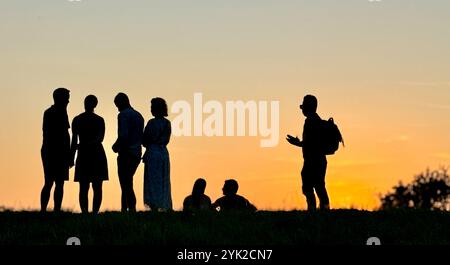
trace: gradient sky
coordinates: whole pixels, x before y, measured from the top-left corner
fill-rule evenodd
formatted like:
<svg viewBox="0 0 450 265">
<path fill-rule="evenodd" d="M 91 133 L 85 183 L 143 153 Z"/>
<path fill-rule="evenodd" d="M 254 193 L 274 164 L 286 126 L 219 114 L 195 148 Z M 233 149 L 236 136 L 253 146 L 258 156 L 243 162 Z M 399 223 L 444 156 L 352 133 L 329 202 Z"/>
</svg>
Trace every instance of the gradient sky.
<svg viewBox="0 0 450 265">
<path fill-rule="evenodd" d="M 361 0 L 326 1 L 322 0 L 285 1 L 265 0 L 142 1 L 84 0 L 77 2 L 62 0 L 1 0 L 0 5 L 0 86 L 2 93 L 0 100 L 0 206 L 19 209 L 37 209 L 44 177 L 40 157 L 42 114 L 52 103 L 51 92 L 61 86 L 71 89 L 70 119 L 83 111 L 82 100 L 89 94 L 96 94 L 100 101 L 96 112 L 105 118 L 107 129 L 104 145 L 109 159 L 110 181 L 105 183 L 103 209 L 117 210 L 120 206 L 120 190 L 116 172 L 115 155 L 109 150 L 116 136 L 117 111 L 113 103 L 114 96 L 121 91 L 128 93 L 133 104 L 146 118 L 150 118 L 149 101 L 154 96 L 164 97 L 170 105 L 177 100 L 192 101 L 194 92 L 203 92 L 205 100 L 280 100 L 280 144 L 275 148 L 259 148 L 259 137 L 174 137 L 169 145 L 172 167 L 171 177 L 174 207 L 180 209 L 184 197 L 189 194 L 196 178 L 203 177 L 208 180 L 207 193 L 213 200 L 219 197 L 224 179 L 235 178 L 240 182 L 240 192 L 261 209 L 304 209 L 306 205 L 301 193 L 300 171 L 302 160 L 300 151 L 284 142 L 285 134 L 301 135 L 304 118 L 297 107 L 306 93 L 315 94 L 319 100 L 319 113 L 323 118 L 334 117 L 344 134 L 346 147 L 330 158 L 327 180 L 332 207 L 373 209 L 379 205 L 379 193 L 384 193 L 400 181 L 410 182 L 414 175 L 428 168 L 450 165 L 450 3 L 446 0 L 384 0 L 380 2 Z M 66 185 L 63 207 L 78 211 L 78 185 L 73 183 L 73 169 Z M 143 209 L 142 189 L 143 169 L 141 165 L 134 179 L 139 208 Z"/>
</svg>

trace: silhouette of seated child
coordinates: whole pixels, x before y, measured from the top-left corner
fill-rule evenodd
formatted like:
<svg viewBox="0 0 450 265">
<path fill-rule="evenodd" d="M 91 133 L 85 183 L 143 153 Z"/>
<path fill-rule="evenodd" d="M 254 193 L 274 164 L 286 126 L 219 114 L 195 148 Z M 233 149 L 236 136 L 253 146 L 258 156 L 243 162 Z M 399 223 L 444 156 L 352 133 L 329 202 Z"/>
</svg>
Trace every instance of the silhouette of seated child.
<svg viewBox="0 0 450 265">
<path fill-rule="evenodd" d="M 183 203 L 183 210 L 186 212 L 193 212 L 200 211 L 211 210 L 211 200 L 208 196 L 204 194 L 206 186 L 206 182 L 204 179 L 200 178 L 195 181 L 193 188 L 192 194 L 185 198 L 184 202 Z"/>
<path fill-rule="evenodd" d="M 237 192 L 239 187 L 237 181 L 233 179 L 229 179 L 231 180 L 226 180 L 222 189 L 224 196 L 218 199 L 212 206 L 213 209 L 217 209 L 220 211 L 231 211 L 235 210 L 244 211 L 251 211 L 253 212 L 257 210 L 255 206 L 250 203 L 247 199 L 242 196 L 238 195 Z"/>
</svg>

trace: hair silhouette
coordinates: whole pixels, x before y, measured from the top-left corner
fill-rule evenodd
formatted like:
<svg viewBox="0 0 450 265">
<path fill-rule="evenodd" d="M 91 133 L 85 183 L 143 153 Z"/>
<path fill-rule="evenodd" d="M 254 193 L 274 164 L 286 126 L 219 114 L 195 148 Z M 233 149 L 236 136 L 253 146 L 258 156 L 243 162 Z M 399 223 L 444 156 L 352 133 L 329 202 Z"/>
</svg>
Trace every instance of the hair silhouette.
<svg viewBox="0 0 450 265">
<path fill-rule="evenodd" d="M 183 203 L 183 211 L 188 212 L 192 212 L 204 210 L 211 210 L 211 202 L 210 198 L 206 195 L 204 194 L 205 192 L 207 182 L 202 178 L 200 178 L 195 181 L 193 188 L 192 193 L 190 196 L 186 197 Z"/>
<path fill-rule="evenodd" d="M 114 102 L 117 107 L 120 111 L 124 109 L 128 108 L 131 106 L 130 101 L 128 97 L 125 93 L 120 92 L 120 93 L 117 94 L 114 100 Z"/>
<path fill-rule="evenodd" d="M 53 98 L 55 105 L 67 105 L 69 102 L 70 95 L 70 91 L 68 89 L 64 88 L 57 88 L 53 93 Z"/>
<path fill-rule="evenodd" d="M 238 182 L 237 181 L 233 179 L 230 179 L 225 181 L 223 189 L 223 194 L 226 195 L 233 195 L 237 194 L 237 192 L 239 188 Z"/>
<path fill-rule="evenodd" d="M 193 196 L 197 196 L 203 194 L 204 194 L 206 187 L 206 181 L 202 178 L 200 178 L 196 180 L 194 184 L 192 194 Z"/>
<path fill-rule="evenodd" d="M 86 97 L 84 102 L 85 110 L 89 112 L 93 112 L 96 107 L 97 107 L 98 101 L 97 97 L 93 95 L 90 95 Z"/>
<path fill-rule="evenodd" d="M 168 115 L 168 109 L 166 101 L 163 99 L 158 97 L 151 99 L 151 112 L 154 117 L 167 117 Z"/>
</svg>

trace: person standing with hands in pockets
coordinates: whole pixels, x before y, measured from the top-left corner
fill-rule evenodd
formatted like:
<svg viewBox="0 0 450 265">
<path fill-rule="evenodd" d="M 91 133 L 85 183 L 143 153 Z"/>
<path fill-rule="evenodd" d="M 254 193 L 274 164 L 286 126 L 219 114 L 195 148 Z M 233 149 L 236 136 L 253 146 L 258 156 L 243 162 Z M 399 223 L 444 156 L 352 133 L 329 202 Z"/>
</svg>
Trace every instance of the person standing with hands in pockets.
<svg viewBox="0 0 450 265">
<path fill-rule="evenodd" d="M 119 111 L 118 120 L 118 137 L 112 148 L 114 152 L 118 154 L 117 163 L 118 161 L 118 174 L 122 192 L 121 201 L 121 208 L 122 212 L 136 212 L 136 199 L 133 187 L 133 178 L 140 163 L 142 154 L 142 144 L 144 125 L 144 120 L 141 114 L 132 108 L 128 96 L 123 93 L 119 93 L 115 98 L 114 102 Z"/>
</svg>

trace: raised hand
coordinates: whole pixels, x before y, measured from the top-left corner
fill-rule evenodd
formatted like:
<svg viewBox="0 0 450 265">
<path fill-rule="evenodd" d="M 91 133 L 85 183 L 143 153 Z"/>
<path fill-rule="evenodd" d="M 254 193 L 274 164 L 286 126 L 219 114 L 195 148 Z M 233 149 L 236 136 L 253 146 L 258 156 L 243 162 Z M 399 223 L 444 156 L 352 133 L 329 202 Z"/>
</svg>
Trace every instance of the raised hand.
<svg viewBox="0 0 450 265">
<path fill-rule="evenodd" d="M 290 135 L 289 136 L 288 134 L 286 139 L 290 144 L 301 147 L 301 142 L 298 137 L 294 137 Z"/>
</svg>

